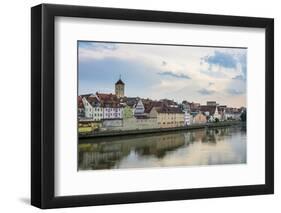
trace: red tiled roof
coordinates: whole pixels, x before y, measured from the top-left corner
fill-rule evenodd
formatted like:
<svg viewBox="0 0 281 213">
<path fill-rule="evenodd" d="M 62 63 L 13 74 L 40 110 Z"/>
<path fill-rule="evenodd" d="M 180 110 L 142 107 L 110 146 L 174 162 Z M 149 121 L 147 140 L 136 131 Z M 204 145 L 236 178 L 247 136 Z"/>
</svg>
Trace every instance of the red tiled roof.
<svg viewBox="0 0 281 213">
<path fill-rule="evenodd" d="M 136 104 L 137 104 L 139 98 L 137 97 L 124 97 L 120 99 L 124 102 L 122 103 L 126 103 L 128 106 L 132 107 Z"/>
<path fill-rule="evenodd" d="M 109 100 L 115 100 L 113 99 L 117 100 L 117 96 L 115 94 L 109 93 L 110 94 L 103 93 L 99 93 L 97 92 L 96 94 L 99 99 L 107 100 L 111 99 Z"/>
<path fill-rule="evenodd" d="M 242 112 L 242 109 L 240 108 L 227 107 L 225 110 L 226 113 L 238 114 Z"/>
<path fill-rule="evenodd" d="M 98 97 L 95 97 L 91 96 L 87 98 L 87 100 L 92 106 L 98 104 L 99 102 L 97 98 Z"/>
<path fill-rule="evenodd" d="M 219 106 L 216 108 L 218 108 L 218 112 L 221 113 L 225 112 L 225 109 L 228 108 L 224 105 Z"/>
<path fill-rule="evenodd" d="M 161 99 L 160 102 L 162 102 L 166 104 L 167 105 L 177 105 L 177 103 L 175 101 L 167 99 Z"/>
<path fill-rule="evenodd" d="M 184 113 L 180 108 L 176 107 L 171 107 L 164 105 L 163 106 L 157 107 L 155 107 L 155 110 L 159 113 L 179 113 L 183 114 Z"/>
<path fill-rule="evenodd" d="M 151 111 L 153 107 L 161 107 L 165 105 L 163 102 L 158 101 L 146 100 L 147 101 L 143 102 L 145 109 L 145 113 L 150 113 L 150 111 Z"/>
<path fill-rule="evenodd" d="M 209 115 L 213 115 L 215 113 L 216 107 L 217 106 L 209 105 L 201 105 L 199 108 L 201 112 L 205 112 L 203 113 L 209 112 Z"/>
<path fill-rule="evenodd" d="M 116 95 L 114 94 L 96 93 L 96 95 L 102 106 L 109 107 L 120 107 L 120 102 Z"/>
<path fill-rule="evenodd" d="M 82 97 L 80 96 L 78 96 L 77 99 L 78 108 L 84 108 L 84 103 L 83 105 Z"/>
<path fill-rule="evenodd" d="M 83 97 L 88 98 L 89 96 L 93 96 L 93 94 L 91 93 L 87 94 L 80 95 L 83 99 Z"/>
<path fill-rule="evenodd" d="M 200 107 L 200 103 L 196 103 L 192 102 L 191 104 L 190 102 L 190 107 L 191 111 L 198 111 Z"/>
</svg>

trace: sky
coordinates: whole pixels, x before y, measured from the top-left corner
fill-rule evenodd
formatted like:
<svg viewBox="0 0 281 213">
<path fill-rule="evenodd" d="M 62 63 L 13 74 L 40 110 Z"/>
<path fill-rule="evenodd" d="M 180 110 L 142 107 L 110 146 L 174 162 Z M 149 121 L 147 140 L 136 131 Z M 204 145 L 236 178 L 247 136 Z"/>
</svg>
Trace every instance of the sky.
<svg viewBox="0 0 281 213">
<path fill-rule="evenodd" d="M 220 104 L 235 107 L 246 106 L 247 61 L 247 48 L 227 48 L 192 46 L 164 45 L 126 43 L 100 42 L 78 41 L 78 65 L 79 87 L 79 95 L 83 94 L 100 92 L 105 93 L 115 93 L 115 83 L 120 77 L 125 84 L 125 96 L 148 98 L 155 100 L 167 98 L 180 102 L 184 100 L 191 102 L 197 102 L 204 104 L 208 101 L 216 101 Z"/>
</svg>

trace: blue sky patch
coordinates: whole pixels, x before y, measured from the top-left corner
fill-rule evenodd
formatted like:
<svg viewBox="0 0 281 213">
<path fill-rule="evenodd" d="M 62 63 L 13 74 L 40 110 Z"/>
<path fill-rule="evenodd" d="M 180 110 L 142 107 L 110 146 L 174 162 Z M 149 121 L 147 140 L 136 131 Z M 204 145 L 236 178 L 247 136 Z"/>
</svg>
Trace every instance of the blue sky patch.
<svg viewBox="0 0 281 213">
<path fill-rule="evenodd" d="M 216 65 L 227 68 L 234 68 L 234 70 L 237 66 L 237 62 L 235 58 L 232 54 L 227 53 L 218 51 L 215 51 L 213 55 L 203 57 L 203 60 L 207 63 L 211 65 Z"/>
</svg>

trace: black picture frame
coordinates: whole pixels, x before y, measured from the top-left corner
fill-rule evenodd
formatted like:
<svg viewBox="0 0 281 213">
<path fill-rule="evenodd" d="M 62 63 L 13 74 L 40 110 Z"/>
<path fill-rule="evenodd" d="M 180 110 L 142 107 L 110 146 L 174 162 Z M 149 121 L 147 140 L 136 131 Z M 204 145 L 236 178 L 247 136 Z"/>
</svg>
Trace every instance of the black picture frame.
<svg viewBox="0 0 281 213">
<path fill-rule="evenodd" d="M 37 207 L 45 209 L 50 208 L 70 207 L 114 204 L 147 202 L 177 200 L 187 199 L 210 198 L 267 194 L 274 194 L 274 19 L 264 18 L 202 14 L 172 12 L 108 8 L 96 7 L 74 6 L 46 4 L 42 4 L 31 8 L 31 204 Z M 259 28 L 264 28 L 266 36 L 265 61 L 265 81 L 266 107 L 265 142 L 265 184 L 257 185 L 231 186 L 207 188 L 169 190 L 103 194 L 63 196 L 57 197 L 54 194 L 55 185 L 54 154 L 55 148 L 54 144 L 55 122 L 55 87 L 54 83 L 55 73 L 54 64 L 55 56 L 54 52 L 55 48 L 54 43 L 54 21 L 57 16 L 69 17 L 92 18 L 154 22 L 191 24 L 244 27 Z"/>
</svg>

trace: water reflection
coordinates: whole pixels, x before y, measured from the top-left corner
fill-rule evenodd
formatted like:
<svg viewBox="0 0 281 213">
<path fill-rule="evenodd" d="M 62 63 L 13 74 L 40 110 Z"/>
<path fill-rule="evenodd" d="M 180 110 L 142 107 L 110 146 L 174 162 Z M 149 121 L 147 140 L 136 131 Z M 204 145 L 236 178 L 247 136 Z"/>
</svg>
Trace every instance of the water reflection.
<svg viewBox="0 0 281 213">
<path fill-rule="evenodd" d="M 225 128 L 207 129 L 194 130 L 190 131 L 173 132 L 149 135 L 129 136 L 89 139 L 80 139 L 78 165 L 80 170 L 112 169 L 123 168 L 139 168 L 152 167 L 200 165 L 231 164 L 235 164 L 246 163 L 246 128 L 239 126 Z"/>
</svg>

